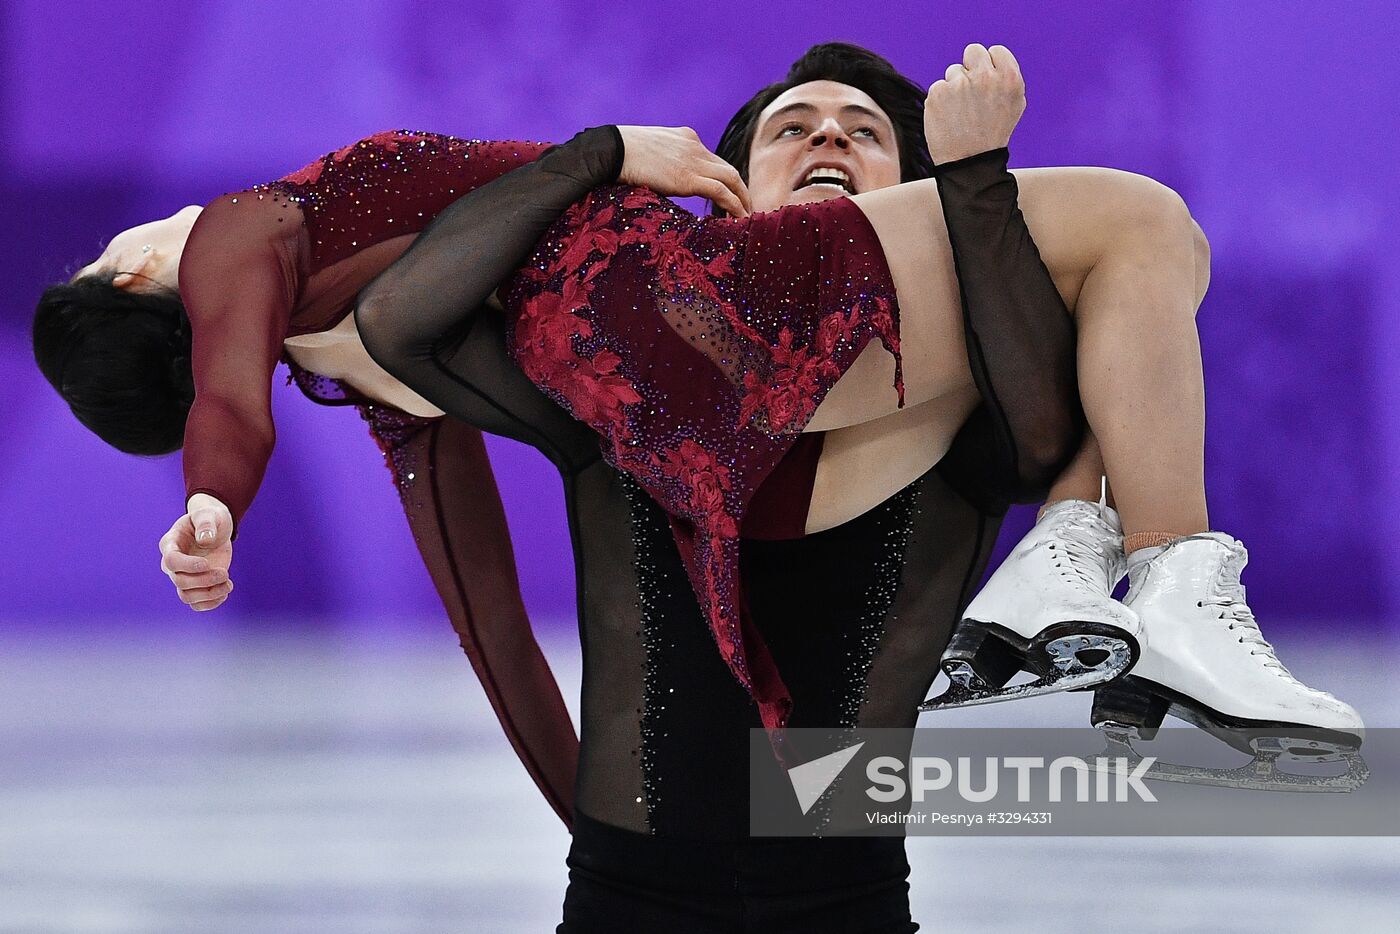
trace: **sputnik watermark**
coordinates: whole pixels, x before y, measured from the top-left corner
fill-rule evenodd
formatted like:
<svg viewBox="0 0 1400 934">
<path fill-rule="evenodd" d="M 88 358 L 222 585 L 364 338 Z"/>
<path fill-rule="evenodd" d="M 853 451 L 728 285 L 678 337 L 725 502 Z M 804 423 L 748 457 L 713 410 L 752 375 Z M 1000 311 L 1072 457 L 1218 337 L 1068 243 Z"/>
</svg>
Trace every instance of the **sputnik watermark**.
<svg viewBox="0 0 1400 934">
<path fill-rule="evenodd" d="M 1047 765 L 1044 757 L 988 757 L 984 759 L 980 786 L 974 786 L 975 768 L 971 757 L 959 757 L 953 762 L 940 757 L 915 756 L 910 760 L 908 780 L 902 774 L 905 762 L 893 756 L 877 756 L 867 763 L 866 778 L 873 783 L 865 792 L 872 800 L 883 803 L 897 802 L 908 794 L 915 803 L 922 803 L 928 793 L 948 790 L 956 782 L 957 793 L 964 801 L 983 804 L 998 797 L 1003 768 L 1016 772 L 1017 803 L 1026 803 L 1032 799 L 1032 773 L 1042 769 L 1049 802 L 1062 802 L 1066 772 L 1075 774 L 1074 802 L 1128 802 L 1130 792 L 1143 802 L 1156 802 L 1157 798 L 1141 781 L 1156 760 L 1152 757 L 1142 758 L 1133 767 L 1125 757 L 1094 759 L 1094 769 L 1083 759 L 1067 756 L 1054 759 Z"/>
<path fill-rule="evenodd" d="M 1353 751 L 1339 750 L 1312 736 L 1241 736 L 1231 743 L 1191 726 L 1163 730 L 1136 746 L 1089 728 L 939 728 L 923 729 L 788 728 L 777 735 L 756 728 L 750 735 L 750 833 L 756 836 L 958 834 L 1083 835 L 1376 835 L 1400 833 L 1400 808 L 1395 807 L 1400 776 L 1400 730 L 1367 733 L 1368 765 Z"/>
<path fill-rule="evenodd" d="M 788 776 L 803 816 L 807 814 L 816 802 L 839 776 L 849 762 L 864 745 L 863 741 L 787 770 Z"/>
<path fill-rule="evenodd" d="M 1047 763 L 1043 757 L 985 757 L 981 775 L 977 782 L 972 757 L 959 757 L 953 761 L 939 757 L 914 756 L 909 763 L 908 778 L 904 777 L 905 763 L 895 756 L 875 756 L 866 764 L 866 778 L 871 783 L 864 791 L 871 800 L 882 803 L 898 802 L 909 795 L 914 803 L 923 803 L 929 793 L 945 791 L 954 786 L 962 800 L 981 804 L 995 799 L 1000 791 L 1000 777 L 1004 768 L 1015 772 L 1017 803 L 1026 803 L 1032 799 L 1032 774 L 1041 769 L 1049 802 L 1064 801 L 1065 775 L 1074 774 L 1074 802 L 1129 802 L 1131 793 L 1144 803 L 1158 800 L 1141 781 L 1156 761 L 1151 756 L 1132 763 L 1126 758 L 1097 758 L 1092 769 L 1086 760 L 1071 756 L 1059 757 Z M 805 816 L 865 744 L 861 742 L 789 769 L 788 776 L 802 812 Z"/>
</svg>

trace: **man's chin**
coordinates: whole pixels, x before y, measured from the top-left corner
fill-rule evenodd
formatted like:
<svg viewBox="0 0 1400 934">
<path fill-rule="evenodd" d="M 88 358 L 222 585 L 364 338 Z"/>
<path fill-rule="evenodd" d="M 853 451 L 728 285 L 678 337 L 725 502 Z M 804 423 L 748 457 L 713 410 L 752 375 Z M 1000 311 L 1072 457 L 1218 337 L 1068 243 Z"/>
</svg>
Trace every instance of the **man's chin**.
<svg viewBox="0 0 1400 934">
<path fill-rule="evenodd" d="M 805 186 L 793 191 L 786 203 L 792 205 L 818 202 L 847 196 L 846 192 L 838 186 L 822 184 Z"/>
</svg>

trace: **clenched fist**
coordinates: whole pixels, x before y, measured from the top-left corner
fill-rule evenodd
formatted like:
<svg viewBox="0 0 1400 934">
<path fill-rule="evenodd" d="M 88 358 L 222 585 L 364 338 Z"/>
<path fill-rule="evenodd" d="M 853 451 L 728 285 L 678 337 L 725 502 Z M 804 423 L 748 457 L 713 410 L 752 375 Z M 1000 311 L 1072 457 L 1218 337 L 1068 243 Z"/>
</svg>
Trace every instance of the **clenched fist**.
<svg viewBox="0 0 1400 934">
<path fill-rule="evenodd" d="M 160 540 L 161 568 L 175 585 L 180 599 L 195 611 L 213 610 L 226 600 L 233 587 L 229 574 L 232 552 L 233 519 L 226 505 L 207 494 L 197 493 L 190 497 L 186 514 L 180 517 Z"/>
<path fill-rule="evenodd" d="M 694 130 L 686 127 L 618 126 L 624 145 L 624 159 L 619 181 L 625 184 L 647 187 L 664 196 L 703 196 L 734 217 L 743 217 L 752 212 L 747 188 L 737 170 L 705 147 Z"/>
<path fill-rule="evenodd" d="M 935 164 L 950 162 L 1006 145 L 1026 106 L 1025 87 L 1018 63 L 1006 46 L 994 45 L 989 49 L 977 42 L 965 47 L 963 63 L 949 66 L 944 78 L 931 85 L 925 102 L 924 121 L 926 141 Z"/>
</svg>

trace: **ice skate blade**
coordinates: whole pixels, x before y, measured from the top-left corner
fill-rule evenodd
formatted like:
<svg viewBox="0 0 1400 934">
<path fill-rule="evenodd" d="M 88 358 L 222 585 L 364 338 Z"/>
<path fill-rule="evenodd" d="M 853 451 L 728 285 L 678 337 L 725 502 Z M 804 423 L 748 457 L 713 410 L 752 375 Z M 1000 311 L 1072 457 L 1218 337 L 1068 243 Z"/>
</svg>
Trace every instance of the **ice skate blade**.
<svg viewBox="0 0 1400 934">
<path fill-rule="evenodd" d="M 1067 691 L 1089 689 L 1117 678 L 1131 668 L 1137 657 L 1137 645 L 1126 635 L 1080 631 L 1054 636 L 1055 626 L 1031 640 L 1016 640 L 996 626 L 997 636 L 1020 651 L 1021 669 L 1037 672 L 1040 676 L 1031 682 L 1010 686 L 988 684 L 978 675 L 969 661 L 961 659 L 945 660 L 942 666 L 951 683 L 944 693 L 919 704 L 919 712 L 989 704 L 1029 698 Z M 1092 665 L 1082 660 L 1086 655 L 1096 659 Z"/>
<path fill-rule="evenodd" d="M 1364 785 L 1371 771 L 1356 748 L 1293 736 L 1254 736 L 1240 739 L 1253 748 L 1256 758 L 1251 762 L 1235 768 L 1196 766 L 1165 762 L 1158 758 L 1141 775 L 1143 779 L 1205 786 L 1288 793 L 1348 793 Z M 1084 759 L 1090 770 L 1112 772 L 1124 767 L 1131 773 L 1145 759 L 1132 744 L 1140 738 L 1136 726 L 1110 721 L 1095 724 L 1105 737 L 1105 748 L 1098 756 Z M 1310 775 L 1287 771 L 1280 762 L 1345 762 L 1347 771 L 1336 775 Z M 1303 746 L 1315 747 L 1322 755 L 1310 756 L 1296 751 Z"/>
<path fill-rule="evenodd" d="M 1251 755 L 1276 754 L 1300 761 L 1340 761 L 1362 746 L 1362 737 L 1353 733 L 1299 723 L 1241 718 L 1224 713 L 1156 682 L 1130 674 L 1097 690 L 1090 723 L 1112 722 L 1136 728 L 1140 738 L 1151 740 L 1164 717 L 1168 714 L 1201 729 L 1240 752 Z"/>
</svg>

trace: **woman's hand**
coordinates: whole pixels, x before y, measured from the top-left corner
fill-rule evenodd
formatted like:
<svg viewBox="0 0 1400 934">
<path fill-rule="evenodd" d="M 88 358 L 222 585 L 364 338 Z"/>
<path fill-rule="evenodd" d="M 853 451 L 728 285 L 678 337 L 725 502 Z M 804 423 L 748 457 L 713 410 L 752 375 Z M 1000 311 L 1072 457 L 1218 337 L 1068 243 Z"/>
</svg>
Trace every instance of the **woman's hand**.
<svg viewBox="0 0 1400 934">
<path fill-rule="evenodd" d="M 647 187 L 664 196 L 703 196 L 734 217 L 747 216 L 752 210 L 748 190 L 737 170 L 705 147 L 694 130 L 687 127 L 618 126 L 624 142 L 624 162 L 619 178 L 620 183 Z"/>
<path fill-rule="evenodd" d="M 989 49 L 974 42 L 965 47 L 963 63 L 949 66 L 943 79 L 930 86 L 925 105 L 924 122 L 926 141 L 935 164 L 942 164 L 1005 146 L 1026 107 L 1024 82 L 1016 59 L 1006 47 L 996 44 Z"/>
<path fill-rule="evenodd" d="M 197 493 L 189 498 L 186 514 L 178 519 L 160 540 L 161 568 L 175 585 L 180 599 L 196 611 L 211 610 L 221 605 L 227 598 L 233 587 L 228 570 L 231 563 L 233 518 L 226 505 L 212 496 Z"/>
</svg>

